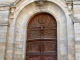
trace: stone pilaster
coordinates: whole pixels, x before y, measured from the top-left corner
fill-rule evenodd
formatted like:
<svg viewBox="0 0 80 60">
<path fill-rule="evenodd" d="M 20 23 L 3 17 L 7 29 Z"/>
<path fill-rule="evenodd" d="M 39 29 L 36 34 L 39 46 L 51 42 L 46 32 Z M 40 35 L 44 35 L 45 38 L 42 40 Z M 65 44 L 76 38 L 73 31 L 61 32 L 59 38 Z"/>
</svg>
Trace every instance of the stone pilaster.
<svg viewBox="0 0 80 60">
<path fill-rule="evenodd" d="M 5 58 L 6 47 L 7 35 L 8 22 L 9 11 L 9 7 L 5 6 L 0 6 L 0 60 L 4 60 Z"/>
<path fill-rule="evenodd" d="M 8 29 L 7 40 L 6 44 L 7 42 L 6 49 L 6 60 L 13 60 L 13 53 L 14 47 L 13 49 L 14 43 L 14 34 L 15 22 L 13 22 L 15 17 L 14 13 L 15 9 L 15 7 L 10 7 L 10 8 L 9 12 L 10 10 L 9 18 Z"/>
<path fill-rule="evenodd" d="M 68 8 L 68 12 L 69 12 L 69 18 L 70 18 L 70 20 L 69 23 L 67 24 L 67 26 L 70 26 L 71 25 L 72 26 L 66 29 L 68 30 L 68 33 L 67 34 L 68 34 L 68 60 L 75 60 L 75 46 L 74 43 L 75 43 L 75 40 L 74 40 L 74 28 L 73 28 L 74 25 L 73 25 L 73 1 L 72 0 L 67 0 L 67 8 Z M 71 22 L 71 23 L 70 22 Z M 70 24 L 69 23 L 70 23 Z"/>
</svg>

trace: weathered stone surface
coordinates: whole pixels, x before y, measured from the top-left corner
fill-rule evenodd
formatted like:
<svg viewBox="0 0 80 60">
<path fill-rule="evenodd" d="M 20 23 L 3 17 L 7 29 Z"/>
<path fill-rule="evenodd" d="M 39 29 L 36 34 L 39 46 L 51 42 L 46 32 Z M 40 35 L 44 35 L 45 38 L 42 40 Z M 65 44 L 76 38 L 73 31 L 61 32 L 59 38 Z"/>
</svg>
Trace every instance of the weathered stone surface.
<svg viewBox="0 0 80 60">
<path fill-rule="evenodd" d="M 73 6 L 74 16 L 74 22 L 80 23 L 80 1 L 75 1 L 73 2 Z"/>
<path fill-rule="evenodd" d="M 57 55 L 57 57 L 58 55 L 57 60 L 80 60 L 80 1 L 78 0 L 50 0 L 46 2 L 41 6 L 43 7 L 39 7 L 39 5 L 34 2 L 36 0 L 19 0 L 19 3 L 18 0 L 0 0 L 0 60 L 24 60 L 25 58 L 26 43 L 27 37 L 26 38 L 27 34 L 27 29 L 28 23 L 32 16 L 33 16 L 37 13 L 44 12 L 46 12 L 54 16 L 57 22 L 57 47 L 58 51 Z"/>
<path fill-rule="evenodd" d="M 4 60 L 5 52 L 6 47 L 5 49 L 6 41 L 7 36 L 6 38 L 7 34 L 7 26 L 0 26 L 0 60 Z"/>
<path fill-rule="evenodd" d="M 7 11 L 0 11 L 0 25 L 4 25 L 4 26 L 8 25 L 9 14 L 9 10 L 5 10 Z"/>
<path fill-rule="evenodd" d="M 18 0 L 0 0 L 0 4 L 10 4 Z"/>
<path fill-rule="evenodd" d="M 76 23 L 75 22 L 74 27 L 75 33 L 74 31 L 75 35 L 75 54 L 76 60 L 80 60 L 79 56 L 80 58 L 80 23 Z"/>
</svg>

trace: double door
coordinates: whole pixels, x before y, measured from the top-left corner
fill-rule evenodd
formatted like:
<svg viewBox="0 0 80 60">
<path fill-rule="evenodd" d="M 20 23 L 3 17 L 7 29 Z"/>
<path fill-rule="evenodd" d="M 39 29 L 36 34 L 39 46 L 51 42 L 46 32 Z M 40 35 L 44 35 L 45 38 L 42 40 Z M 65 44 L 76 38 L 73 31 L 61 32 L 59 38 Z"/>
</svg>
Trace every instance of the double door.
<svg viewBox="0 0 80 60">
<path fill-rule="evenodd" d="M 36 15 L 30 20 L 30 21 L 28 25 L 28 28 L 27 33 L 28 31 L 27 36 L 26 51 L 26 60 L 57 60 L 57 24 L 55 18 L 51 15 L 47 13 L 41 13 Z"/>
</svg>

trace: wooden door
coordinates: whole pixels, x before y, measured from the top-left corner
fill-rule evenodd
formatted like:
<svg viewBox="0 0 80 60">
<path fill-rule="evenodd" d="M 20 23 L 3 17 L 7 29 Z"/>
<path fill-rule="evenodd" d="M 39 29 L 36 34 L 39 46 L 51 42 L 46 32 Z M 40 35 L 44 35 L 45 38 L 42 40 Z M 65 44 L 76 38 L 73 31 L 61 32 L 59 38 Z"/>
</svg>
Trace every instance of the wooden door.
<svg viewBox="0 0 80 60">
<path fill-rule="evenodd" d="M 28 31 L 26 32 L 28 32 L 27 36 L 26 49 L 26 60 L 57 60 L 57 25 L 56 21 L 53 16 L 50 15 L 46 13 L 40 13 L 42 14 L 38 14 L 33 17 L 30 21 L 28 25 Z"/>
</svg>

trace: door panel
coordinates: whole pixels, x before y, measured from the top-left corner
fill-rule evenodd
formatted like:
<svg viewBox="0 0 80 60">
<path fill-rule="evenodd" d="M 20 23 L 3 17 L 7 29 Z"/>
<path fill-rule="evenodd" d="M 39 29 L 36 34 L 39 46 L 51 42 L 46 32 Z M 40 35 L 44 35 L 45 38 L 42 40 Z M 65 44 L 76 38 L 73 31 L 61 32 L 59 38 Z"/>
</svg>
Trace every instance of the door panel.
<svg viewBox="0 0 80 60">
<path fill-rule="evenodd" d="M 57 60 L 56 57 L 57 56 L 43 56 L 43 60 Z"/>
<path fill-rule="evenodd" d="M 57 60 L 56 56 L 51 56 L 53 55 L 49 56 L 51 55 L 47 56 L 41 55 L 40 56 L 36 55 L 28 55 L 26 60 Z"/>
<path fill-rule="evenodd" d="M 56 40 L 56 29 L 49 29 L 45 28 L 43 32 L 44 38 L 49 38 L 47 39 L 55 38 Z"/>
<path fill-rule="evenodd" d="M 28 55 L 26 60 L 41 60 L 41 56 L 33 55 Z"/>
<path fill-rule="evenodd" d="M 40 41 L 37 41 L 33 42 L 28 42 L 27 45 L 28 45 L 27 48 L 27 52 L 30 53 L 35 53 L 40 52 Z"/>
<path fill-rule="evenodd" d="M 44 52 L 56 52 L 56 42 L 50 41 L 43 41 L 44 47 Z"/>
</svg>

